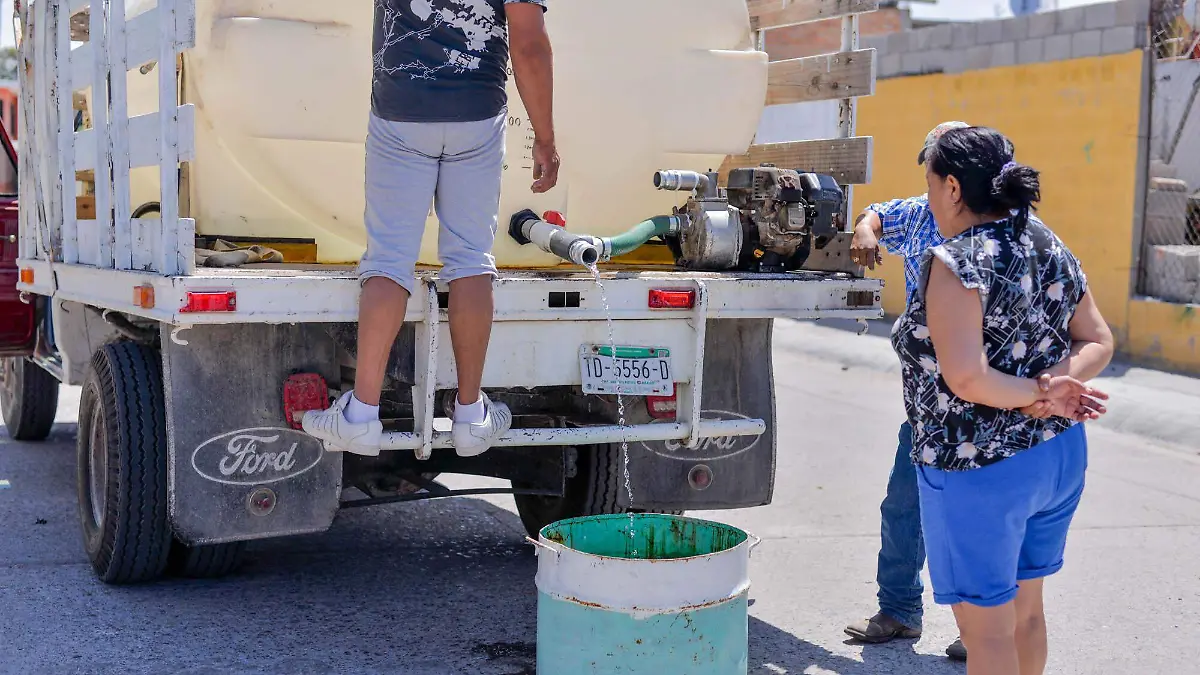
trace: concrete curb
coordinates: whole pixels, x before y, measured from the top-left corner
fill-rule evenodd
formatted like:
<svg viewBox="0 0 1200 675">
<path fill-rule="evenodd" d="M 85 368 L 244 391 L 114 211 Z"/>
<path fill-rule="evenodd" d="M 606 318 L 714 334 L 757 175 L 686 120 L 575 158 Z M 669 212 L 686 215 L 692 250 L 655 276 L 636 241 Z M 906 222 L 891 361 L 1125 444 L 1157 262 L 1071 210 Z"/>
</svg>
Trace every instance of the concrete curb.
<svg viewBox="0 0 1200 675">
<path fill-rule="evenodd" d="M 1173 445 L 1200 456 L 1200 379 L 1114 363 L 1094 383 L 1111 395 L 1109 413 L 1094 424 L 1113 431 L 1134 435 Z M 869 322 L 869 334 L 857 336 L 858 324 L 844 321 L 778 321 L 775 333 L 775 347 L 789 352 L 850 367 L 900 374 L 900 366 L 888 339 L 891 321 Z"/>
</svg>

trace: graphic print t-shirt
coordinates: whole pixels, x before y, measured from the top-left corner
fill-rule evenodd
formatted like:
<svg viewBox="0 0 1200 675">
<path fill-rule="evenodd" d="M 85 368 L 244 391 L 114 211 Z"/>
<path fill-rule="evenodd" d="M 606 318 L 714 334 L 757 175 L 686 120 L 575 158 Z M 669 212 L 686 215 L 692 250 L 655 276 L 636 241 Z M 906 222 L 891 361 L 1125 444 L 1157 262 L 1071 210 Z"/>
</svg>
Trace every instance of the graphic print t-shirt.
<svg viewBox="0 0 1200 675">
<path fill-rule="evenodd" d="M 523 1 L 545 7 L 546 0 L 375 0 L 375 19 L 372 108 L 377 117 L 397 122 L 469 122 L 493 118 L 502 113 L 507 105 L 506 88 L 509 50 L 505 4 Z"/>
</svg>

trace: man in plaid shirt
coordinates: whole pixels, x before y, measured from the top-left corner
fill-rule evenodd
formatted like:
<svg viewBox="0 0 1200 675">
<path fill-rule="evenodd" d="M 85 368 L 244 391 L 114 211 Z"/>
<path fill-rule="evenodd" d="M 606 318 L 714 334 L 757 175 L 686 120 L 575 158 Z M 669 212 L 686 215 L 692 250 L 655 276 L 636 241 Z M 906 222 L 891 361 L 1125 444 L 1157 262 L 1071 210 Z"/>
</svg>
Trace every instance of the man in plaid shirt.
<svg viewBox="0 0 1200 675">
<path fill-rule="evenodd" d="M 917 639 L 921 636 L 923 613 L 923 586 L 920 574 L 926 558 L 921 527 L 919 495 L 915 468 L 910 457 L 912 446 L 912 428 L 906 420 L 900 428 L 898 447 L 885 498 L 881 506 L 881 548 L 878 559 L 877 575 L 879 612 L 870 619 L 847 626 L 846 633 L 857 640 L 881 644 L 896 639 Z M 889 252 L 903 258 L 906 284 L 906 304 L 911 298 L 920 280 L 922 255 L 928 249 L 944 242 L 929 207 L 926 195 L 870 205 L 857 219 L 852 245 L 851 256 L 855 263 L 873 269 L 883 261 L 879 250 L 881 244 Z M 929 132 L 917 162 L 923 166 L 926 152 L 948 130 L 971 126 L 961 122 L 945 122 Z M 966 660 L 966 650 L 959 638 L 946 651 L 951 658 Z"/>
</svg>

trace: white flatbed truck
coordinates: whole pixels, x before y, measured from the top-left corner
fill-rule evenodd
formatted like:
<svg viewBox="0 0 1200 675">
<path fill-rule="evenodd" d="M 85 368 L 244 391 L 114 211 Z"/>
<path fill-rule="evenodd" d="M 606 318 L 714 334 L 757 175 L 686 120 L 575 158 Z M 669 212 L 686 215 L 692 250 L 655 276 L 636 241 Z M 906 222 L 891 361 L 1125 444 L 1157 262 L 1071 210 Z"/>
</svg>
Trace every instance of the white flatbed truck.
<svg viewBox="0 0 1200 675">
<path fill-rule="evenodd" d="M 215 577 L 235 570 L 247 541 L 327 530 L 339 509 L 491 491 L 450 491 L 434 479 L 446 472 L 510 480 L 521 518 L 531 533 L 560 518 L 615 512 L 745 508 L 772 500 L 778 444 L 770 338 L 774 319 L 879 318 L 881 285 L 848 263 L 844 196 L 834 219 L 826 211 L 818 244 L 812 198 L 771 167 L 757 168 L 761 161 L 834 175 L 868 174 L 870 139 L 853 139 L 853 99 L 842 102 L 843 139 L 751 147 L 746 156 L 729 159 L 747 181 L 767 178 L 769 183 L 717 189 L 716 175 L 674 174 L 696 193 L 679 222 L 712 229 L 752 227 L 765 202 L 755 189 L 793 189 L 792 197 L 770 196 L 806 240 L 804 268 L 768 271 L 726 268 L 704 271 L 669 265 L 600 265 L 608 312 L 593 276 L 579 267 L 503 271 L 495 286 L 495 324 L 483 387 L 514 409 L 515 428 L 483 457 L 463 460 L 450 451 L 444 410 L 454 397 L 455 371 L 446 322 L 446 289 L 433 269 L 422 271 L 387 373 L 385 452 L 377 459 L 331 453 L 297 429 L 300 413 L 353 386 L 358 283 L 349 266 L 275 264 L 216 270 L 194 265 L 195 222 L 180 217 L 179 168 L 190 159 L 191 116 L 178 99 L 175 70 L 160 67 L 162 112 L 130 120 L 116 103 L 108 110 L 107 139 L 77 128 L 71 98 L 83 85 L 142 66 L 141 61 L 108 58 L 99 67 L 71 43 L 71 23 L 88 19 L 88 0 L 27 0 L 18 3 L 22 73 L 22 151 L 19 160 L 19 230 L 6 232 L 8 295 L 0 287 L 0 320 L 30 326 L 1 341 L 0 398 L 9 434 L 29 441 L 47 436 L 60 383 L 83 386 L 78 437 L 78 497 L 86 550 L 98 576 L 109 583 L 139 582 L 169 573 Z M 163 63 L 172 63 L 190 47 L 183 30 L 194 0 L 159 0 L 156 8 L 121 27 L 124 40 Z M 873 2 L 755 2 L 778 26 L 844 14 L 844 55 L 874 59 L 874 53 L 856 50 L 857 12 L 875 8 Z M 131 165 L 160 167 L 163 187 L 159 218 L 132 217 L 128 171 L 114 170 L 83 149 L 84 141 L 129 154 Z M 812 58 L 771 72 L 777 101 L 835 97 L 839 87 L 796 96 L 787 73 L 813 74 Z M 92 161 L 99 216 L 80 213 L 77 188 L 81 163 Z M 682 258 L 702 262 L 705 248 L 728 243 L 707 232 Z M 823 166 L 805 165 L 820 148 L 862 148 L 866 154 L 821 152 Z M 619 424 L 614 386 L 626 387 L 624 425 Z M 632 501 L 624 487 L 626 442 Z M 114 30 L 93 15 L 90 31 Z M 803 439 L 788 439 L 787 452 L 801 451 Z M 610 319 L 617 353 L 608 354 Z M 831 164 L 855 161 L 857 170 Z"/>
</svg>

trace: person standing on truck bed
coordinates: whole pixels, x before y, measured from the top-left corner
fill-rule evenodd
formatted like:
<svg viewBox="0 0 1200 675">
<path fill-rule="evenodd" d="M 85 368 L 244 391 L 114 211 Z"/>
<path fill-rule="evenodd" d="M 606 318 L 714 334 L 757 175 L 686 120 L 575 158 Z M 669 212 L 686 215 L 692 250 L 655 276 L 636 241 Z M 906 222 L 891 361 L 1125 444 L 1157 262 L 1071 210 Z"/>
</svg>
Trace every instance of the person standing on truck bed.
<svg viewBox="0 0 1200 675">
<path fill-rule="evenodd" d="M 380 453 L 382 430 L 379 407 L 386 366 L 416 284 L 414 273 L 431 201 L 440 220 L 439 257 L 444 265 L 439 278 L 450 285 L 449 322 L 459 382 L 452 435 L 459 456 L 481 455 L 512 426 L 512 414 L 505 405 L 491 402 L 480 389 L 493 318 L 492 282 L 497 275 L 492 250 L 497 229 L 507 114 L 506 65 L 510 57 L 518 88 L 535 134 L 533 193 L 543 193 L 556 186 L 559 168 L 553 125 L 553 53 L 543 17 L 547 0 L 375 0 L 374 79 L 366 154 L 366 226 L 369 242 L 359 270 L 361 282 L 355 389 L 342 396 L 329 410 L 304 415 L 303 430 L 326 443 L 327 450 L 374 456 Z"/>
</svg>

